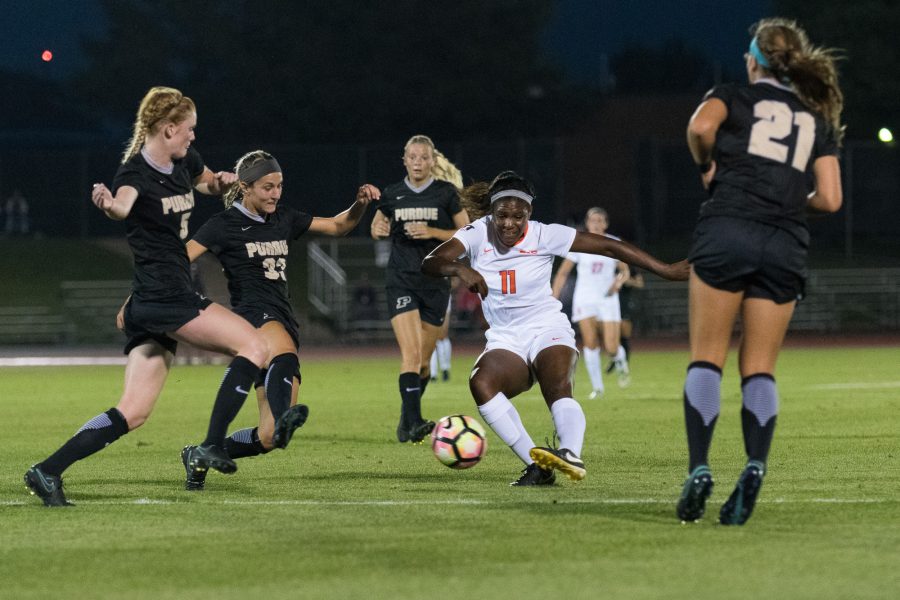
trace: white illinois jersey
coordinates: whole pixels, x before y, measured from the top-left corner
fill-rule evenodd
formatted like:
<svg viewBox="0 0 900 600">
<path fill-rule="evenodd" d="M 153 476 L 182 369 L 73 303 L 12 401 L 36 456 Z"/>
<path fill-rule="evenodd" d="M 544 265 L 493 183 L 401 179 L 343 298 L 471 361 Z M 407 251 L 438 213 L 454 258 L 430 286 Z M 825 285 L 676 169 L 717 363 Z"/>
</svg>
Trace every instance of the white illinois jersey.
<svg viewBox="0 0 900 600">
<path fill-rule="evenodd" d="M 571 247 L 576 233 L 574 229 L 567 226 L 528 221 L 524 236 L 512 247 L 507 247 L 497 240 L 491 216 L 486 216 L 457 231 L 453 236 L 463 243 L 472 268 L 483 276 L 489 289 L 488 297 L 481 302 L 485 318 L 492 329 L 520 328 L 532 330 L 548 327 L 570 327 L 560 302 L 553 297 L 550 282 L 554 256 L 565 256 Z"/>
<path fill-rule="evenodd" d="M 564 258 L 576 264 L 577 279 L 573 297 L 573 303 L 580 303 L 595 302 L 606 297 L 616 278 L 616 268 L 619 261 L 617 259 L 601 255 L 575 252 L 570 252 Z M 618 238 L 608 235 L 604 237 L 618 240 Z"/>
</svg>

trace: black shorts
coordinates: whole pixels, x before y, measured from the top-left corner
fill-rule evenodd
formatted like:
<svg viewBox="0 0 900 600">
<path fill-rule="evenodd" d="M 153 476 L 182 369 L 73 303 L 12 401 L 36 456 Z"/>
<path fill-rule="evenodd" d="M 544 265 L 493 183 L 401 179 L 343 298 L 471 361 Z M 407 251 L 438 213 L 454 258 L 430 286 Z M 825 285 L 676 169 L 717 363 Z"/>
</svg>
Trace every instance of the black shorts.
<svg viewBox="0 0 900 600">
<path fill-rule="evenodd" d="M 194 292 L 187 292 L 182 294 L 156 299 L 144 299 L 133 295 L 126 304 L 124 314 L 124 331 L 127 337 L 124 353 L 129 354 L 132 349 L 148 341 L 153 340 L 160 344 L 168 351 L 174 354 L 177 348 L 177 342 L 165 334 L 177 330 L 195 318 L 213 302 L 209 299 Z"/>
<path fill-rule="evenodd" d="M 449 288 L 427 289 L 416 290 L 407 288 L 393 287 L 386 287 L 386 297 L 390 319 L 401 313 L 419 309 L 421 321 L 438 327 L 442 325 L 446 317 L 450 294 Z"/>
<path fill-rule="evenodd" d="M 744 291 L 744 297 L 769 299 L 779 304 L 801 299 L 804 294 L 807 275 L 807 246 L 788 231 L 770 224 L 732 217 L 718 216 L 701 219 L 694 234 L 694 243 L 688 258 L 697 276 L 707 284 L 715 288 L 732 292 Z"/>
<path fill-rule="evenodd" d="M 233 312 L 242 317 L 258 329 L 268 322 L 275 321 L 281 323 L 287 332 L 292 338 L 295 348 L 299 348 L 299 326 L 292 314 L 286 314 L 283 310 L 270 306 L 261 305 L 257 306 L 251 306 L 241 306 L 232 308 Z"/>
</svg>

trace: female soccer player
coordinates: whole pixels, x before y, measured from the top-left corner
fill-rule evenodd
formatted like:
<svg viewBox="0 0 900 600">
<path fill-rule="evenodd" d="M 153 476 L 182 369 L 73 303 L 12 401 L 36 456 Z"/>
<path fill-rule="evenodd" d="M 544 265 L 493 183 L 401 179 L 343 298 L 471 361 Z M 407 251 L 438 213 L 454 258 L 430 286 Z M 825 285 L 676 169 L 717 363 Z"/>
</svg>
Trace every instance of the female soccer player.
<svg viewBox="0 0 900 600">
<path fill-rule="evenodd" d="M 604 391 L 600 354 L 601 340 L 610 362 L 617 372 L 620 386 L 624 387 L 628 384 L 629 370 L 624 348 L 620 345 L 620 332 L 621 316 L 618 292 L 629 276 L 628 265 L 613 258 L 591 254 L 573 252 L 566 255 L 553 280 L 552 290 L 555 298 L 559 298 L 567 279 L 573 268 L 577 265 L 577 276 L 572 304 L 572 322 L 577 323 L 582 337 L 584 361 L 592 386 L 589 400 L 601 397 Z M 585 225 L 588 232 L 598 235 L 606 235 L 608 216 L 604 208 L 594 207 L 586 212 Z"/>
<path fill-rule="evenodd" d="M 269 351 L 266 368 L 256 381 L 260 416 L 258 428 L 238 430 L 225 440 L 225 448 L 232 459 L 262 454 L 286 446 L 295 430 L 305 422 L 308 412 L 306 405 L 296 403 L 296 393 L 301 381 L 299 358 L 299 331 L 290 303 L 287 283 L 289 244 L 307 232 L 336 236 L 344 236 L 357 225 L 369 203 L 380 198 L 380 190 L 369 184 L 359 187 L 354 205 L 332 218 L 313 217 L 280 202 L 283 186 L 282 169 L 273 156 L 259 149 L 242 156 L 234 167 L 239 181 L 223 198 L 227 209 L 209 219 L 187 243 L 188 256 L 192 262 L 206 251 L 214 253 L 222 264 L 228 281 L 233 311 L 247 320 L 266 340 Z M 182 458 L 186 472 L 186 490 L 199 490 L 204 488 L 206 471 L 194 467 L 193 456 L 199 447 L 190 445 L 183 449 Z"/>
<path fill-rule="evenodd" d="M 392 243 L 386 282 L 387 302 L 393 330 L 401 352 L 401 371 L 399 377 L 401 404 L 401 418 L 396 432 L 399 442 L 419 442 L 434 428 L 434 422 L 423 419 L 421 412 L 421 397 L 429 380 L 429 364 L 448 306 L 450 288 L 448 280 L 422 276 L 421 265 L 423 258 L 440 243 L 450 238 L 456 230 L 470 222 L 466 213 L 460 206 L 457 186 L 435 176 L 436 169 L 446 169 L 449 162 L 435 148 L 431 139 L 423 135 L 415 135 L 406 143 L 403 160 L 408 176 L 402 181 L 385 188 L 371 226 L 371 236 L 376 239 L 390 238 Z"/>
<path fill-rule="evenodd" d="M 574 332 L 551 290 L 550 277 L 554 256 L 564 256 L 571 251 L 608 256 L 638 265 L 669 279 L 688 279 L 688 263 L 665 264 L 626 242 L 554 224 L 545 224 L 530 220 L 535 193 L 530 183 L 509 170 L 498 175 L 490 185 L 482 183 L 465 188 L 462 201 L 468 213 L 478 218 L 428 255 L 422 265 L 422 272 L 435 277 L 458 276 L 461 284 L 482 296 L 484 314 L 490 326 L 486 332 L 487 344 L 470 374 L 470 389 L 483 419 L 526 465 L 515 486 L 552 485 L 557 468 L 574 481 L 582 479 L 586 473 L 581 455 L 586 420 L 579 404 L 572 398 L 572 379 L 577 355 Z M 536 448 L 510 399 L 530 388 L 537 380 L 559 435 L 560 448 Z M 458 260 L 464 256 L 470 261 L 470 267 Z"/>
<path fill-rule="evenodd" d="M 842 93 L 838 85 L 832 50 L 812 47 L 804 31 L 792 21 L 777 18 L 762 20 L 751 28 L 752 39 L 745 57 L 749 84 L 718 85 L 708 93 L 691 118 L 687 130 L 688 146 L 712 199 L 703 204 L 690 257 L 689 311 L 691 358 L 684 389 L 684 406 L 689 452 L 689 473 L 675 512 L 683 522 L 700 519 L 713 486 L 707 455 L 720 407 L 720 383 L 735 319 L 740 312 L 744 329 L 738 354 L 743 404 L 741 414 L 745 450 L 748 461 L 718 518 L 723 525 L 742 525 L 750 516 L 762 483 L 778 411 L 778 395 L 774 375 L 776 361 L 796 302 L 804 293 L 808 239 L 805 211 L 832 213 L 840 208 L 842 195 L 837 149 L 841 136 Z"/>
<path fill-rule="evenodd" d="M 124 390 L 118 405 L 87 421 L 77 433 L 56 452 L 27 471 L 24 482 L 48 506 L 69 506 L 62 488 L 62 473 L 73 463 L 98 451 L 147 421 L 166 379 L 179 341 L 235 356 L 225 372 L 214 405 L 206 438 L 193 454 L 194 469 L 213 468 L 227 474 L 237 469 L 223 448 L 227 427 L 239 411 L 256 376 L 268 356 L 265 339 L 247 321 L 192 291 L 189 262 L 184 243 L 194 202 L 193 189 L 206 194 L 220 194 L 237 181 L 234 173 L 210 171 L 192 145 L 198 115 L 193 101 L 174 88 L 154 87 L 142 98 L 134 126 L 134 134 L 113 182 L 112 193 L 103 183 L 93 184 L 92 201 L 112 219 L 125 221 L 128 241 L 134 256 L 135 272 L 132 295 L 124 310 L 127 361 Z"/>
</svg>

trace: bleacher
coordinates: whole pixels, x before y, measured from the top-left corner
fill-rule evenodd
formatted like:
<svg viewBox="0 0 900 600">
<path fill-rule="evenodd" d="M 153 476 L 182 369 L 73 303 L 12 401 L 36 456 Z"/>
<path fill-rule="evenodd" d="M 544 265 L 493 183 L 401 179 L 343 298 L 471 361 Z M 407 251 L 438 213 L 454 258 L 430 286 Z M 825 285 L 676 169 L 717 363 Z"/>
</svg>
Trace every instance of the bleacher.
<svg viewBox="0 0 900 600">
<path fill-rule="evenodd" d="M 48 306 L 0 306 L 0 344 L 61 344 L 70 343 L 75 340 L 75 325 L 64 315 L 52 312 Z"/>
<path fill-rule="evenodd" d="M 77 338 L 80 343 L 98 343 L 117 342 L 121 340 L 121 333 L 115 328 L 115 316 L 130 293 L 132 280 L 67 280 L 60 283 L 63 306 L 73 322 L 77 324 Z"/>
</svg>

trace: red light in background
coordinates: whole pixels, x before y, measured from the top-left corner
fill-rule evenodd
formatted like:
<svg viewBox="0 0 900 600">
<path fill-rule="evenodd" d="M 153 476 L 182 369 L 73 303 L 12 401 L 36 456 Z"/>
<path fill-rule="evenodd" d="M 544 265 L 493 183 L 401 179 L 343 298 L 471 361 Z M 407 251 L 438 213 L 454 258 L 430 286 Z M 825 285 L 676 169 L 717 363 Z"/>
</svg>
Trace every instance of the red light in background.
<svg viewBox="0 0 900 600">
<path fill-rule="evenodd" d="M 53 53 L 49 50 L 44 50 L 41 55 L 41 59 L 45 62 L 50 62 L 53 58 Z"/>
</svg>

